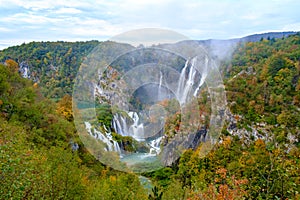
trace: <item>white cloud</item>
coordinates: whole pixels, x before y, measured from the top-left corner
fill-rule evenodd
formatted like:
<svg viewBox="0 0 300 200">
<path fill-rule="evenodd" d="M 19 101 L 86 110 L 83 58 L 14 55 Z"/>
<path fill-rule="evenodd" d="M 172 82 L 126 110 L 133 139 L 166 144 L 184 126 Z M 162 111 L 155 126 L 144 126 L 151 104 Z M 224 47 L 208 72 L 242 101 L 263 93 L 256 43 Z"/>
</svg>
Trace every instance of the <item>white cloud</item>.
<svg viewBox="0 0 300 200">
<path fill-rule="evenodd" d="M 4 27 L 0 27 L 0 32 L 10 32 L 14 30 L 12 29 L 6 28 Z"/>
<path fill-rule="evenodd" d="M 54 18 L 46 17 L 41 15 L 37 15 L 30 13 L 18 13 L 11 16 L 9 16 L 2 18 L 2 20 L 8 23 L 18 23 L 18 24 L 22 23 L 25 25 L 24 23 L 30 24 L 34 25 L 43 24 L 54 22 L 58 22 L 63 20 L 58 18 Z"/>
<path fill-rule="evenodd" d="M 68 8 L 62 7 L 64 8 L 61 8 L 56 11 L 55 12 L 55 13 L 60 14 L 77 14 L 82 13 L 82 11 L 78 9 L 74 8 Z"/>
<path fill-rule="evenodd" d="M 74 26 L 72 26 L 66 30 L 65 31 L 69 34 L 76 35 L 74 36 L 93 37 L 97 37 L 97 36 L 101 37 L 105 36 L 108 37 L 112 35 L 114 35 L 121 31 L 121 29 L 104 20 L 99 19 L 85 18 L 86 19 L 78 18 L 72 18 L 71 21 Z M 61 29 L 65 29 L 65 27 L 61 27 Z"/>
<path fill-rule="evenodd" d="M 247 0 L 243 1 L 227 0 L 221 1 L 213 0 L 209 1 L 199 0 L 181 1 L 183 0 L 162 0 L 158 1 L 150 0 L 99 0 L 95 1 L 91 0 L 84 1 L 74 0 L 0 0 L 0 14 L 0 34 L 2 40 L 10 40 L 27 39 L 60 40 L 64 39 L 71 40 L 75 38 L 78 40 L 109 38 L 117 34 L 134 29 L 151 27 L 156 28 L 165 28 L 177 31 L 193 39 L 206 39 L 210 38 L 223 39 L 260 32 L 265 32 L 269 30 L 299 30 L 300 26 L 300 14 L 298 10 L 300 6 L 300 1 L 296 0 L 289 0 L 289 4 L 284 1 L 269 1 Z M 14 34 L 10 34 L 12 30 L 16 30 Z"/>
<path fill-rule="evenodd" d="M 52 9 L 56 7 L 67 7 L 88 8 L 93 5 L 91 1 L 87 1 L 67 0 L 21 0 L 0 0 L 0 3 L 5 7 L 14 7 L 16 6 L 35 11 L 38 11 L 48 9 Z"/>
<path fill-rule="evenodd" d="M 293 30 L 300 31 L 300 22 L 296 23 L 289 24 L 284 26 L 282 30 L 284 31 L 288 31 Z"/>
</svg>

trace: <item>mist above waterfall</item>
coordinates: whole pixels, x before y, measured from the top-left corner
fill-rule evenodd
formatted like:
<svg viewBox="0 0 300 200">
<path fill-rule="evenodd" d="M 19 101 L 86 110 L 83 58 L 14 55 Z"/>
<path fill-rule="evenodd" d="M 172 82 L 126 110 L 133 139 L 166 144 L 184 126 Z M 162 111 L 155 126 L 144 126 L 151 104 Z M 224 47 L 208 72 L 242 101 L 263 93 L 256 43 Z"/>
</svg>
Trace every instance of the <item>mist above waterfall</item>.
<svg viewBox="0 0 300 200">
<path fill-rule="evenodd" d="M 230 60 L 232 55 L 233 55 L 234 50 L 235 50 L 238 43 L 238 40 L 209 40 L 209 48 L 211 55 L 219 60 Z"/>
</svg>

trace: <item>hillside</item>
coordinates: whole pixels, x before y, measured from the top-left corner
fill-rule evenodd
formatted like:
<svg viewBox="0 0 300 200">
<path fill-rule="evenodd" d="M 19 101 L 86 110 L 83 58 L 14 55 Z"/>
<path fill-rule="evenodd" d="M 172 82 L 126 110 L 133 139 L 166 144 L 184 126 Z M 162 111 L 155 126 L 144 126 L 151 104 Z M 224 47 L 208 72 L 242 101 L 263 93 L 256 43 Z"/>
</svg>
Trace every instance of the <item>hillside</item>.
<svg viewBox="0 0 300 200">
<path fill-rule="evenodd" d="M 300 47 L 299 34 L 284 39 L 270 40 L 263 40 L 260 42 L 241 44 L 236 50 L 230 63 L 225 72 L 225 81 L 228 101 L 230 109 L 234 114 L 242 116 L 241 125 L 245 128 L 250 125 L 253 129 L 255 126 L 260 135 L 265 135 L 262 137 L 269 137 L 268 140 L 272 140 L 281 143 L 288 144 L 290 138 L 299 138 L 300 117 L 299 106 L 300 95 L 299 91 L 300 87 L 300 67 L 299 63 Z"/>
<path fill-rule="evenodd" d="M 269 32 L 267 33 L 257 34 L 246 36 L 240 39 L 241 41 L 246 42 L 257 42 L 263 39 L 269 40 L 272 39 L 278 39 L 285 38 L 291 35 L 294 35 L 298 32 Z"/>
<path fill-rule="evenodd" d="M 72 89 L 73 81 L 77 74 L 77 71 L 85 56 L 95 48 L 100 43 L 97 41 L 91 41 L 87 42 L 32 42 L 30 43 L 8 48 L 0 52 L 0 60 L 3 64 L 6 60 L 11 59 L 17 62 L 24 77 L 28 78 L 39 84 L 42 88 L 42 92 L 46 97 L 53 98 L 60 98 L 65 94 L 72 94 Z"/>
<path fill-rule="evenodd" d="M 1 64 L 0 67 L 0 153 L 0 199 L 95 199 L 93 198 L 110 199 L 114 198 L 121 199 L 145 199 L 147 196 L 143 189 L 140 185 L 138 177 L 133 174 L 127 174 L 118 172 L 110 169 L 104 166 L 88 153 L 79 139 L 72 121 L 71 100 L 70 96 L 65 96 L 56 104 L 50 100 L 43 97 L 40 92 L 40 88 L 32 82 L 21 77 L 14 66 L 10 65 L 5 66 Z"/>
<path fill-rule="evenodd" d="M 85 148 L 78 137 L 73 122 L 71 97 L 73 81 L 81 62 L 96 45 L 101 44 L 103 49 L 108 42 L 99 42 L 95 41 L 74 43 L 56 42 L 34 42 L 6 49 L 0 52 L 0 59 L 4 64 L 0 64 L 0 188 L 0 199 L 167 199 L 299 199 L 300 189 L 300 79 L 300 33 L 288 37 L 268 38 L 238 43 L 230 59 L 221 59 L 220 63 L 226 91 L 228 106 L 226 113 L 226 122 L 218 143 L 206 157 L 199 157 L 199 151 L 187 150 L 174 165 L 155 171 L 141 174 L 150 179 L 154 188 L 148 193 L 140 183 L 138 175 L 116 171 L 98 162 Z M 56 99 L 56 103 L 49 99 Z"/>
</svg>

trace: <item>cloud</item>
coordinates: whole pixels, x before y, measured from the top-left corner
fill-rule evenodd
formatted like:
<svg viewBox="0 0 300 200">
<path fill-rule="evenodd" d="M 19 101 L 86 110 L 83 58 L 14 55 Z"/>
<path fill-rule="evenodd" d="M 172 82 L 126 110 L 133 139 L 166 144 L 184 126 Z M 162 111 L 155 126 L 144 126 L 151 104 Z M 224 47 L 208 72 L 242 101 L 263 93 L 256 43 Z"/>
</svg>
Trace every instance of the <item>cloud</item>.
<svg viewBox="0 0 300 200">
<path fill-rule="evenodd" d="M 78 9 L 74 8 L 67 8 L 63 7 L 65 8 L 61 8 L 56 11 L 55 12 L 55 13 L 60 14 L 77 14 L 82 13 L 82 11 Z"/>
<path fill-rule="evenodd" d="M 116 26 L 113 25 L 107 21 L 99 19 L 87 18 L 83 19 L 81 18 L 71 18 L 71 23 L 75 25 L 74 26 L 70 26 L 66 32 L 73 35 L 77 36 L 88 37 L 104 37 L 104 36 L 108 38 L 113 35 L 114 35 L 122 30 Z M 66 28 L 62 26 L 60 30 L 64 29 Z"/>
<path fill-rule="evenodd" d="M 87 1 L 67 0 L 21 0 L 0 0 L 1 5 L 2 5 L 5 7 L 22 7 L 29 10 L 36 11 L 47 10 L 52 9 L 56 7 L 67 7 L 84 8 L 88 8 L 93 5 L 91 3 L 91 1 Z"/>
<path fill-rule="evenodd" d="M 2 40 L 12 41 L 27 40 L 59 40 L 66 39 L 71 40 L 108 39 L 113 36 L 123 32 L 138 28 L 164 28 L 177 31 L 193 39 L 224 39 L 247 35 L 254 33 L 272 30 L 290 30 L 299 31 L 300 18 L 300 14 L 298 10 L 300 6 L 300 1 L 296 0 L 280 1 L 275 0 L 271 1 L 246 0 L 244 1 L 227 0 L 221 1 L 213 0 L 209 1 L 199 0 L 181 1 L 183 0 L 162 0 L 158 1 L 148 0 L 116 0 L 112 1 L 102 0 L 95 1 L 91 0 L 84 1 L 74 0 L 0 0 L 0 28 L 0 35 Z"/>
<path fill-rule="evenodd" d="M 32 13 L 17 13 L 13 15 L 1 19 L 7 23 L 21 24 L 26 25 L 24 24 L 30 25 L 34 25 L 51 23 L 56 22 L 62 21 L 62 19 L 57 18 L 53 18 L 47 17 L 40 15 L 36 15 Z"/>
<path fill-rule="evenodd" d="M 12 29 L 6 28 L 4 27 L 0 27 L 0 32 L 10 32 L 14 30 Z"/>
<path fill-rule="evenodd" d="M 282 30 L 285 31 L 293 30 L 297 30 L 300 31 L 300 22 L 296 23 L 289 24 L 284 26 Z"/>
</svg>

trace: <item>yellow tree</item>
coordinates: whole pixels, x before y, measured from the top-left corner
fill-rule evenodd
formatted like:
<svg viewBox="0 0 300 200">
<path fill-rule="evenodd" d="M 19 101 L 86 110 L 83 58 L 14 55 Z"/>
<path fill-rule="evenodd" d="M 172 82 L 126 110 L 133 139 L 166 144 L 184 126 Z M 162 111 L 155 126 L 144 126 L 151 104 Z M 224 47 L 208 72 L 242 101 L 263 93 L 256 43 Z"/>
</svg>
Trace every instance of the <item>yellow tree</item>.
<svg viewBox="0 0 300 200">
<path fill-rule="evenodd" d="M 18 63 L 11 59 L 9 59 L 5 61 L 5 65 L 9 67 L 12 71 L 17 72 L 19 70 L 19 66 Z"/>
<path fill-rule="evenodd" d="M 72 103 L 72 97 L 70 95 L 66 94 L 57 104 L 57 112 L 66 118 L 68 121 L 72 121 L 73 120 Z"/>
</svg>

